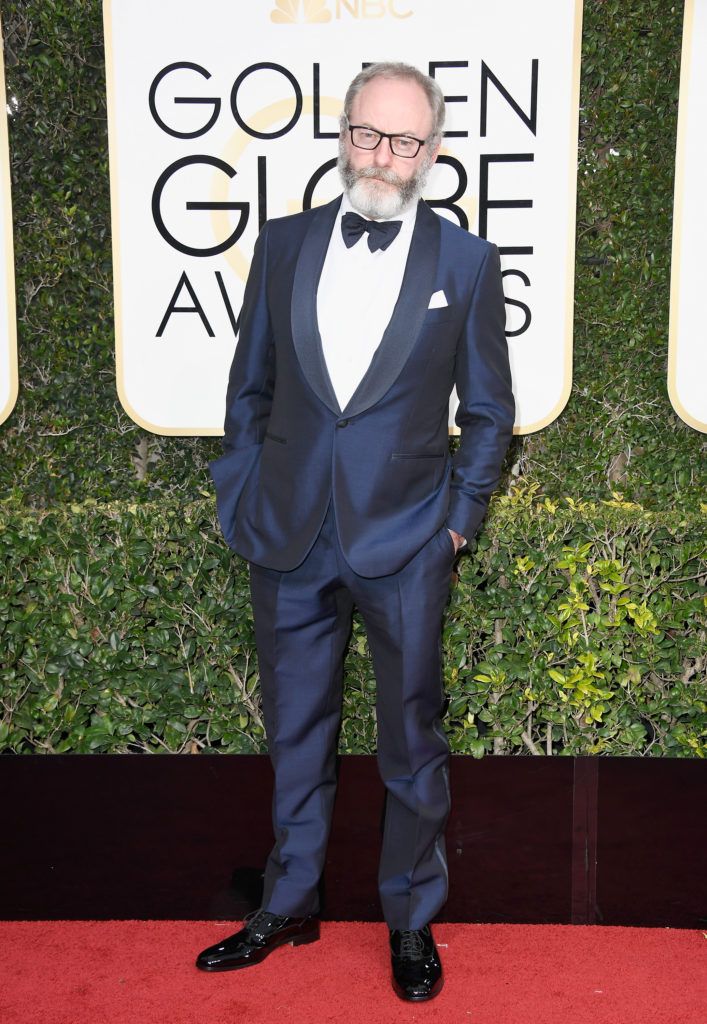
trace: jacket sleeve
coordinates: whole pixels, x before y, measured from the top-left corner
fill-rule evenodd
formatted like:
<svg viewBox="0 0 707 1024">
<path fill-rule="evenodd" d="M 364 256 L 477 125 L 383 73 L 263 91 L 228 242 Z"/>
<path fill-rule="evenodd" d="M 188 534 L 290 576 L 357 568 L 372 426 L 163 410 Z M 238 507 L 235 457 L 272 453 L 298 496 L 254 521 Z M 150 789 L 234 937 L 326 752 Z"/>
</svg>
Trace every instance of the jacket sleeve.
<svg viewBox="0 0 707 1024">
<path fill-rule="evenodd" d="M 270 412 L 274 388 L 274 347 L 267 298 L 267 225 L 265 225 L 256 242 L 252 261 L 245 289 L 240 321 L 239 336 L 229 375 L 226 402 L 223 447 L 225 453 L 255 444 L 261 444 Z"/>
<path fill-rule="evenodd" d="M 273 337 L 267 299 L 267 223 L 257 239 L 245 290 L 241 312 L 239 336 L 230 371 L 227 392 L 222 456 L 208 464 L 215 485 L 219 520 L 226 540 L 233 547 L 236 508 L 245 483 L 260 454 L 274 394 L 275 360 Z"/>
<path fill-rule="evenodd" d="M 512 435 L 515 412 L 505 328 L 505 305 L 498 249 L 490 244 L 477 278 L 457 353 L 455 380 L 459 401 L 456 422 L 461 431 L 460 445 L 453 459 L 450 504 L 446 525 L 469 540 L 473 537 L 485 515 L 491 494 L 498 484 L 502 462 Z"/>
</svg>

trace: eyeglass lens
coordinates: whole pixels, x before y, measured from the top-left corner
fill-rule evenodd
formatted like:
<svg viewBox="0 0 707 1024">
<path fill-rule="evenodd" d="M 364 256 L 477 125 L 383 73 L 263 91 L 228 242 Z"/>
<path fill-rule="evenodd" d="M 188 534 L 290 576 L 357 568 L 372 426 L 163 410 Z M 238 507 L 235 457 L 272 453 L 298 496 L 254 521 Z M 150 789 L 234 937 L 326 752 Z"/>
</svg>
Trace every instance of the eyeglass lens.
<svg viewBox="0 0 707 1024">
<path fill-rule="evenodd" d="M 369 150 L 375 149 L 383 138 L 388 138 L 394 155 L 402 157 L 413 157 L 417 155 L 421 145 L 419 141 L 413 138 L 401 135 L 388 135 L 363 127 L 351 127 L 352 142 L 356 147 Z"/>
</svg>

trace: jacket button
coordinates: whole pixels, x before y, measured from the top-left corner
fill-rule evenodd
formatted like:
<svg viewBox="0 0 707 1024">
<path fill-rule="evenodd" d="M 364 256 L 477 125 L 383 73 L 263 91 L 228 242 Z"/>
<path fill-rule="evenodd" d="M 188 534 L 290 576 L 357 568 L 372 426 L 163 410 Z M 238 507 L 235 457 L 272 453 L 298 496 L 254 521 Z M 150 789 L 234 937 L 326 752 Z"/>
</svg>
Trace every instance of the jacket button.
<svg viewBox="0 0 707 1024">
<path fill-rule="evenodd" d="M 339 429 L 340 428 L 346 427 L 349 423 L 349 419 L 342 419 L 338 421 L 337 421 L 336 425 Z"/>
</svg>

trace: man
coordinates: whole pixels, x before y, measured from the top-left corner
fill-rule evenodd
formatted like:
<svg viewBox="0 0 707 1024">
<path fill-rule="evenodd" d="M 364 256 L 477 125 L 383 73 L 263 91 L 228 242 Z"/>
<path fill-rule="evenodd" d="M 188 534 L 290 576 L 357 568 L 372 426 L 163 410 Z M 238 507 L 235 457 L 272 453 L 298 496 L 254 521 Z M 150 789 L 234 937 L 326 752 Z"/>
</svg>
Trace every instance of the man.
<svg viewBox="0 0 707 1024">
<path fill-rule="evenodd" d="M 258 238 L 244 299 L 239 340 L 229 379 L 223 456 L 211 465 L 222 529 L 229 544 L 249 562 L 265 724 L 275 776 L 273 819 L 276 842 L 266 865 L 262 906 L 238 933 L 200 953 L 196 965 L 205 970 L 233 969 L 259 962 L 279 945 L 318 939 L 318 883 L 323 866 L 335 792 L 336 745 L 341 713 L 342 663 L 354 603 L 365 621 L 377 682 L 378 765 L 386 788 L 386 811 L 378 882 L 383 911 L 389 928 L 394 991 L 405 1000 L 431 999 L 442 988 L 442 970 L 429 923 L 447 899 L 444 829 L 449 811 L 448 744 L 439 720 L 443 702 L 439 631 L 455 554 L 476 533 L 497 480 L 514 421 L 499 256 L 495 247 L 434 214 L 419 198 L 443 137 L 444 99 L 434 80 L 405 64 L 373 64 L 357 75 L 348 90 L 341 122 L 339 167 L 346 195 L 323 207 L 268 222 Z M 460 446 L 453 460 L 448 455 L 448 399 L 455 383 L 459 397 Z"/>
</svg>

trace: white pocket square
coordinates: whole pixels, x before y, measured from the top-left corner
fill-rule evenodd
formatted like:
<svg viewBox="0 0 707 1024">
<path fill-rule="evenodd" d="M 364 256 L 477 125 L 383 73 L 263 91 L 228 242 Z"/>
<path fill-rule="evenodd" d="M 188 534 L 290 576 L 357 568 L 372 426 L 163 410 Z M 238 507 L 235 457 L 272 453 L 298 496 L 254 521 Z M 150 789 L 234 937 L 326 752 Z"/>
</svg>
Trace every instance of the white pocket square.
<svg viewBox="0 0 707 1024">
<path fill-rule="evenodd" d="M 429 304 L 429 309 L 442 308 L 448 305 L 445 294 L 443 290 L 438 290 L 432 294 Z"/>
</svg>

